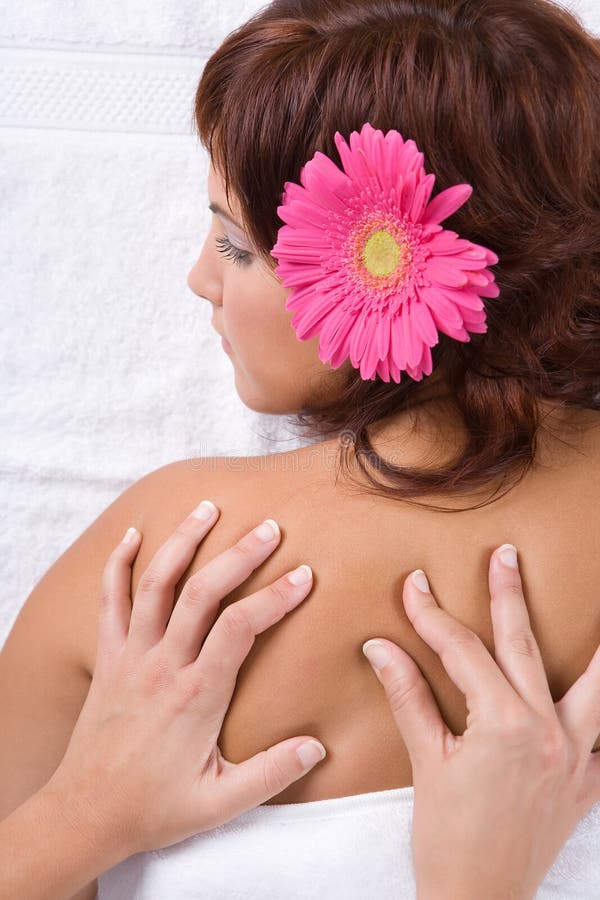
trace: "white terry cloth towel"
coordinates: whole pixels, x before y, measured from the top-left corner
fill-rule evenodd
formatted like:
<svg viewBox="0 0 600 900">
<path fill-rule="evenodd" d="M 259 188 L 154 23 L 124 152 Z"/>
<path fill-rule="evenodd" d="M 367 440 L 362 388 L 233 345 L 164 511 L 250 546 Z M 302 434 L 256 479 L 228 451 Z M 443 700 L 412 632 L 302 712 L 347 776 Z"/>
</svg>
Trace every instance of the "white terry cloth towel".
<svg viewBox="0 0 600 900">
<path fill-rule="evenodd" d="M 213 455 L 252 455 L 291 449 L 304 441 L 283 419 L 258 415 L 243 406 L 235 391 L 232 366 L 210 324 L 211 305 L 195 296 L 185 281 L 210 227 L 206 181 L 208 158 L 192 128 L 193 94 L 206 61 L 228 33 L 260 7 L 251 0 L 160 0 L 151 4 L 130 0 L 65 4 L 55 0 L 6 0 L 0 10 L 0 285 L 1 332 L 0 483 L 4 524 L 1 535 L 0 647 L 31 589 L 55 560 L 127 486 L 150 471 L 174 460 Z"/>
</svg>

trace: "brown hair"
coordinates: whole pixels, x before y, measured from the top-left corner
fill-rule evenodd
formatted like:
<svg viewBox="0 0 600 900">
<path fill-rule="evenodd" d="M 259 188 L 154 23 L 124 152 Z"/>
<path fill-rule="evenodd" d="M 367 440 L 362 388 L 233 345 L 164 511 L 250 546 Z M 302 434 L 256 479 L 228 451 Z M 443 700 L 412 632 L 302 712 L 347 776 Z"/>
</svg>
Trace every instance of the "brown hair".
<svg viewBox="0 0 600 900">
<path fill-rule="evenodd" d="M 276 262 L 270 253 L 282 223 L 277 214 L 286 180 L 298 182 L 302 166 L 319 150 L 342 166 L 333 137 L 337 130 L 347 139 L 367 121 L 385 132 L 394 128 L 424 151 L 426 171 L 437 175 L 432 196 L 453 185 L 467 182 L 475 189 L 469 201 L 442 225 L 461 237 L 494 250 L 500 260 L 493 270 L 501 296 L 486 302 L 488 331 L 462 343 L 442 335 L 433 350 L 434 374 L 418 383 L 404 375 L 401 384 L 365 380 L 353 369 L 341 396 L 299 412 L 299 422 L 319 435 L 349 434 L 354 452 L 374 491 L 402 499 L 430 493 L 456 493 L 522 478 L 534 460 L 544 404 L 600 410 L 600 41 L 588 33 L 575 15 L 547 0 L 275 0 L 230 34 L 207 63 L 197 89 L 194 113 L 199 137 L 240 205 L 244 224 L 261 260 L 274 269 Z M 467 428 L 467 443 L 450 463 L 438 469 L 397 466 L 376 455 L 366 430 L 381 419 L 423 404 L 424 387 L 440 380 Z"/>
</svg>

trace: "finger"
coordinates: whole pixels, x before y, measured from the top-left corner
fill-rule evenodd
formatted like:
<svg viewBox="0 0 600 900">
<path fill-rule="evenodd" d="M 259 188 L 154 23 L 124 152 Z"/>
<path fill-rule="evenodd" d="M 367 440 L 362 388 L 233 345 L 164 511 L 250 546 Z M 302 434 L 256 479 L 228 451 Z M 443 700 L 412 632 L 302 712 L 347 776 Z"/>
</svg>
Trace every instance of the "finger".
<svg viewBox="0 0 600 900">
<path fill-rule="evenodd" d="M 164 636 L 165 649 L 169 659 L 177 666 L 187 665 L 197 658 L 204 639 L 213 624 L 223 598 L 247 579 L 253 571 L 265 561 L 279 544 L 281 532 L 275 520 L 269 519 L 247 534 L 232 547 L 217 556 L 206 564 L 187 581 L 175 605 Z"/>
<path fill-rule="evenodd" d="M 303 565 L 264 588 L 228 606 L 220 615 L 208 635 L 198 657 L 188 668 L 188 677 L 192 685 L 209 686 L 202 694 L 201 707 L 204 721 L 212 724 L 215 730 L 215 741 L 220 732 L 223 720 L 230 704 L 239 670 L 254 643 L 255 637 L 280 620 L 306 598 L 312 586 L 312 572 L 309 566 Z"/>
<path fill-rule="evenodd" d="M 199 542 L 205 537 L 217 520 L 219 512 L 211 501 L 204 501 L 180 524 L 154 555 L 148 566 L 140 578 L 132 608 L 128 642 L 131 649 L 136 653 L 145 651 L 156 644 L 164 636 L 166 624 L 173 607 L 175 586 L 191 563 L 197 550 Z"/>
<path fill-rule="evenodd" d="M 574 738 L 577 744 L 586 752 L 591 751 L 600 733 L 600 644 L 585 670 L 564 695 L 554 706 L 559 719 L 565 731 Z M 600 760 L 600 751 L 597 756 Z"/>
<path fill-rule="evenodd" d="M 97 647 L 94 671 L 96 677 L 101 677 L 105 666 L 109 666 L 114 654 L 120 650 L 126 642 L 131 614 L 131 566 L 141 544 L 141 533 L 134 528 L 129 528 L 121 541 L 111 553 L 104 567 L 101 579 L 101 591 L 97 623 Z"/>
<path fill-rule="evenodd" d="M 363 644 L 363 650 L 384 688 L 393 716 L 410 756 L 413 767 L 430 758 L 432 753 L 442 750 L 454 736 L 444 721 L 430 687 L 414 660 L 406 652 L 390 641 L 379 639 L 372 639 Z"/>
<path fill-rule="evenodd" d="M 325 748 L 316 739 L 303 737 L 288 739 L 258 753 L 246 761 L 230 768 L 222 775 L 214 792 L 214 814 L 216 827 L 272 798 L 308 772 L 326 756 Z"/>
<path fill-rule="evenodd" d="M 491 599 L 490 611 L 492 619 L 496 662 L 515 690 L 529 706 L 543 715 L 554 714 L 554 703 L 538 645 L 532 631 L 528 612 L 523 593 L 518 564 L 516 548 L 510 544 L 504 544 L 491 555 L 489 570 L 489 584 Z"/>
<path fill-rule="evenodd" d="M 500 709 L 504 710 L 517 699 L 514 691 L 503 675 L 485 646 L 478 636 L 439 606 L 431 593 L 425 573 L 421 570 L 416 570 L 405 580 L 403 594 L 404 605 L 408 616 L 416 631 L 439 656 L 446 672 L 465 696 L 469 711 L 478 713 L 480 718 L 493 721 Z"/>
</svg>

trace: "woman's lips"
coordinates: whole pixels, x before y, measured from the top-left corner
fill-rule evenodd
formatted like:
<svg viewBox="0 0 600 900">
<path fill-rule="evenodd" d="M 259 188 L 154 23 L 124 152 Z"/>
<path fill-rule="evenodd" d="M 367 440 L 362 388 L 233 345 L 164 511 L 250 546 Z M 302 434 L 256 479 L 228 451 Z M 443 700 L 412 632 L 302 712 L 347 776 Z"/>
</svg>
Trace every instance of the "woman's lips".
<svg viewBox="0 0 600 900">
<path fill-rule="evenodd" d="M 228 341 L 215 326 L 211 319 L 211 324 L 217 333 L 221 338 L 222 347 L 224 351 L 229 353 L 233 351 L 230 343 Z"/>
</svg>

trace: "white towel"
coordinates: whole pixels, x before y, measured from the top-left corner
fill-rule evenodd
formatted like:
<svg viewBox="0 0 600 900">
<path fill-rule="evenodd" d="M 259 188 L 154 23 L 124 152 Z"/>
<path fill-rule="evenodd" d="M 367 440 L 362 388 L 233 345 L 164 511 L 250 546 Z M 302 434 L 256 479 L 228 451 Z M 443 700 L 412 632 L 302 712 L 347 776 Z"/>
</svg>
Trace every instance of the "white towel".
<svg viewBox="0 0 600 900">
<path fill-rule="evenodd" d="M 4 525 L 1 536 L 0 646 L 28 594 L 49 566 L 130 483 L 167 462 L 196 456 L 256 454 L 301 445 L 282 419 L 253 414 L 238 400 L 231 365 L 210 325 L 210 305 L 194 295 L 185 282 L 210 226 L 206 185 L 208 159 L 192 128 L 193 94 L 206 60 L 226 34 L 258 8 L 258 2 L 166 2 L 150 4 L 124 0 L 99 6 L 91 2 L 72 4 L 6 1 L 0 14 L 0 210 L 2 342 L 0 368 L 3 401 L 0 410 L 0 484 Z"/>
<path fill-rule="evenodd" d="M 416 892 L 411 847 L 414 788 L 408 787 L 297 804 L 263 805 L 246 812 L 222 826 L 193 836 L 169 847 L 134 855 L 101 875 L 98 882 L 98 900 L 162 900 L 173 897 L 179 900 L 330 900 L 415 900 Z M 535 900 L 600 900 L 600 806 L 598 802 L 576 826 L 535 895 Z"/>
</svg>

